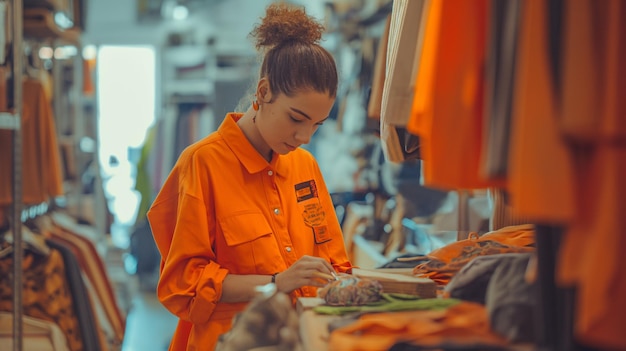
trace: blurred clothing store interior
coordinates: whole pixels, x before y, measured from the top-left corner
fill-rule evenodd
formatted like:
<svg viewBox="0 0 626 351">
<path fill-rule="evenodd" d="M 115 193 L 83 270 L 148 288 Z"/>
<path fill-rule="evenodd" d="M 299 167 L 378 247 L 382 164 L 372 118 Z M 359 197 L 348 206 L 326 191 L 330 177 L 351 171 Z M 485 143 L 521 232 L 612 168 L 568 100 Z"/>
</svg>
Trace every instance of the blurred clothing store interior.
<svg viewBox="0 0 626 351">
<path fill-rule="evenodd" d="M 314 299 L 300 299 L 293 305 L 299 320 L 300 350 L 533 350 L 552 351 L 625 350 L 626 266 L 622 261 L 626 238 L 626 0 L 282 0 L 303 7 L 325 27 L 321 45 L 333 55 L 339 72 L 339 86 L 331 114 L 304 148 L 316 158 L 329 190 L 355 278 L 379 280 L 388 301 L 347 312 Z M 182 151 L 218 129 L 227 113 L 249 109 L 261 62 L 248 34 L 274 0 L 0 0 L 0 259 L 0 351 L 167 351 L 179 319 L 162 305 L 156 294 L 162 260 L 146 215 Z"/>
</svg>

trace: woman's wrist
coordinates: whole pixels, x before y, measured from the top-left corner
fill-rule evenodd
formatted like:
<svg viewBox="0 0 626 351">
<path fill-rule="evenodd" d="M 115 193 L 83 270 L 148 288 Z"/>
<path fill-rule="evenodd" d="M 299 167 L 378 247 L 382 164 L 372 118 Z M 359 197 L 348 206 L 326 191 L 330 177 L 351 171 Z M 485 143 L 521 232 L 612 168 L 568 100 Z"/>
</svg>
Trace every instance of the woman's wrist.
<svg viewBox="0 0 626 351">
<path fill-rule="evenodd" d="M 275 273 L 271 276 L 271 283 L 275 284 L 277 289 L 278 290 L 279 290 L 278 288 L 277 277 L 279 273 L 279 272 Z"/>
</svg>

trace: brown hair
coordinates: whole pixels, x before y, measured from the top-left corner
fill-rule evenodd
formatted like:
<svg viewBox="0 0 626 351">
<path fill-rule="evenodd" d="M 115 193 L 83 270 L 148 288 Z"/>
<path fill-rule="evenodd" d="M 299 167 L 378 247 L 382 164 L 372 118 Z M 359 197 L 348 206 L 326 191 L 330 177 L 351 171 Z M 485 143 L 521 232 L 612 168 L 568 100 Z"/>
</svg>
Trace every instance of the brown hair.
<svg viewBox="0 0 626 351">
<path fill-rule="evenodd" d="M 259 78 L 267 78 L 272 92 L 277 95 L 281 93 L 290 96 L 305 89 L 312 89 L 317 92 L 326 93 L 331 97 L 336 97 L 337 91 L 338 77 L 335 62 L 331 54 L 318 44 L 325 28 L 313 18 L 307 15 L 303 9 L 283 3 L 274 3 L 267 8 L 266 14 L 261 23 L 254 28 L 250 35 L 255 41 L 256 48 L 264 54 L 260 70 Z"/>
</svg>

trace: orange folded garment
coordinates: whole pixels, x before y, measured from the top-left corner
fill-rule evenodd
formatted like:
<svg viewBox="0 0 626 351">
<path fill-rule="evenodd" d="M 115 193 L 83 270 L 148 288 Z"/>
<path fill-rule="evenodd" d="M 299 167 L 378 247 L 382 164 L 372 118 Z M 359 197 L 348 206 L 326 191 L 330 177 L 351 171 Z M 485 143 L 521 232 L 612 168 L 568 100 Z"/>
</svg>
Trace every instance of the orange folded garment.
<svg viewBox="0 0 626 351">
<path fill-rule="evenodd" d="M 526 225 L 508 226 L 496 231 L 490 232 L 482 236 L 472 235 L 467 239 L 453 242 L 426 255 L 417 257 L 421 259 L 428 259 L 428 261 L 417 265 L 413 270 L 413 274 L 421 277 L 430 278 L 440 285 L 446 285 L 450 280 L 458 271 L 475 257 L 489 255 L 505 253 L 518 253 L 533 252 L 535 241 L 533 225 L 524 224 Z"/>
<path fill-rule="evenodd" d="M 367 314 L 354 323 L 334 330 L 330 335 L 329 350 L 354 351 L 370 351 L 387 350 L 399 342 L 419 343 L 421 345 L 438 345 L 443 343 L 476 344 L 503 346 L 507 344 L 504 339 L 491 331 L 486 308 L 480 304 L 468 302 L 461 302 L 445 310 L 400 312 Z"/>
</svg>

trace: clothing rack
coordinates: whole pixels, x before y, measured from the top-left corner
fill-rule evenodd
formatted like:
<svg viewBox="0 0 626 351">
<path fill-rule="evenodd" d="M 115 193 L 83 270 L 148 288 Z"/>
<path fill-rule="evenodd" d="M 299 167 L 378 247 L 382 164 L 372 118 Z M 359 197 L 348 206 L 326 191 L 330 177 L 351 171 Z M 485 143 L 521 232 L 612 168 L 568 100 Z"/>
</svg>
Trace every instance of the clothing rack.
<svg viewBox="0 0 626 351">
<path fill-rule="evenodd" d="M 537 292 L 535 296 L 536 307 L 534 324 L 535 346 L 537 350 L 546 351 L 569 351 L 590 350 L 587 346 L 581 344 L 586 341 L 577 340 L 574 336 L 574 324 L 582 313 L 577 312 L 576 294 L 582 295 L 584 290 L 571 287 L 563 287 L 557 278 L 560 271 L 561 242 L 568 238 L 568 232 L 570 228 L 557 224 L 557 223 L 535 223 L 537 271 Z M 521 6 L 515 16 L 520 16 L 523 8 L 532 13 L 533 23 L 547 23 L 548 28 L 543 35 L 550 35 L 550 40 L 558 40 L 567 29 L 564 23 L 565 15 L 561 8 L 564 2 L 560 1 L 546 1 L 541 3 L 537 7 L 531 6 L 532 12 L 521 5 L 526 2 L 512 2 L 506 6 Z M 467 219 L 468 193 L 462 191 L 459 195 L 459 229 L 467 227 Z M 581 6 L 568 12 L 571 24 L 580 22 L 571 20 L 572 13 L 577 10 L 579 15 L 588 9 Z M 513 16 L 501 16 L 495 11 L 499 21 L 510 21 Z M 498 5 L 498 10 L 502 12 L 501 3 L 497 1 L 491 1 L 489 5 Z M 518 56 L 520 48 L 517 52 L 509 50 L 507 55 Z M 509 26 L 520 25 L 519 22 L 510 22 Z M 547 12 L 538 11 L 544 7 L 549 7 Z M 599 19 L 595 17 L 591 17 L 590 24 Z M 557 51 L 566 56 L 561 46 Z M 574 9 L 573 5 L 568 3 L 569 9 Z M 409 2 L 405 2 L 395 1 L 396 4 Z M 585 6 L 593 2 L 584 2 Z M 510 40 L 506 45 L 514 43 Z M 513 11 L 512 7 L 506 11 Z M 459 235 L 458 239 L 464 239 Z"/>
<path fill-rule="evenodd" d="M 13 238 L 13 345 L 13 351 L 23 351 L 22 338 L 23 332 L 22 271 L 22 265 L 23 253 L 21 219 L 23 206 L 22 201 L 22 139 L 21 124 L 22 104 L 23 40 L 23 4 L 22 0 L 12 0 L 12 45 L 10 66 L 13 86 L 13 93 L 8 98 L 9 113 L 0 113 L 0 129 L 11 129 L 13 135 L 12 144 L 12 152 L 13 156 L 12 165 L 12 202 L 10 214 L 12 221 L 11 227 Z"/>
<path fill-rule="evenodd" d="M 24 327 L 23 280 L 24 276 L 22 270 L 24 254 L 24 248 L 22 232 L 24 222 L 35 218 L 48 212 L 50 208 L 50 203 L 46 202 L 28 206 L 23 203 L 23 157 L 22 153 L 23 133 L 22 123 L 23 103 L 24 53 L 27 38 L 32 38 L 36 40 L 60 39 L 78 46 L 77 36 L 74 30 L 58 31 L 54 22 L 31 20 L 32 9 L 27 13 L 24 8 L 23 0 L 14 0 L 10 2 L 11 8 L 11 35 L 10 39 L 11 44 L 9 68 L 12 84 L 9 88 L 11 93 L 7 97 L 7 112 L 0 112 L 0 129 L 11 130 L 12 138 L 11 150 L 12 154 L 11 176 L 12 202 L 7 208 L 12 238 L 13 272 L 12 276 L 13 304 L 13 351 L 22 351 L 24 347 Z"/>
</svg>

